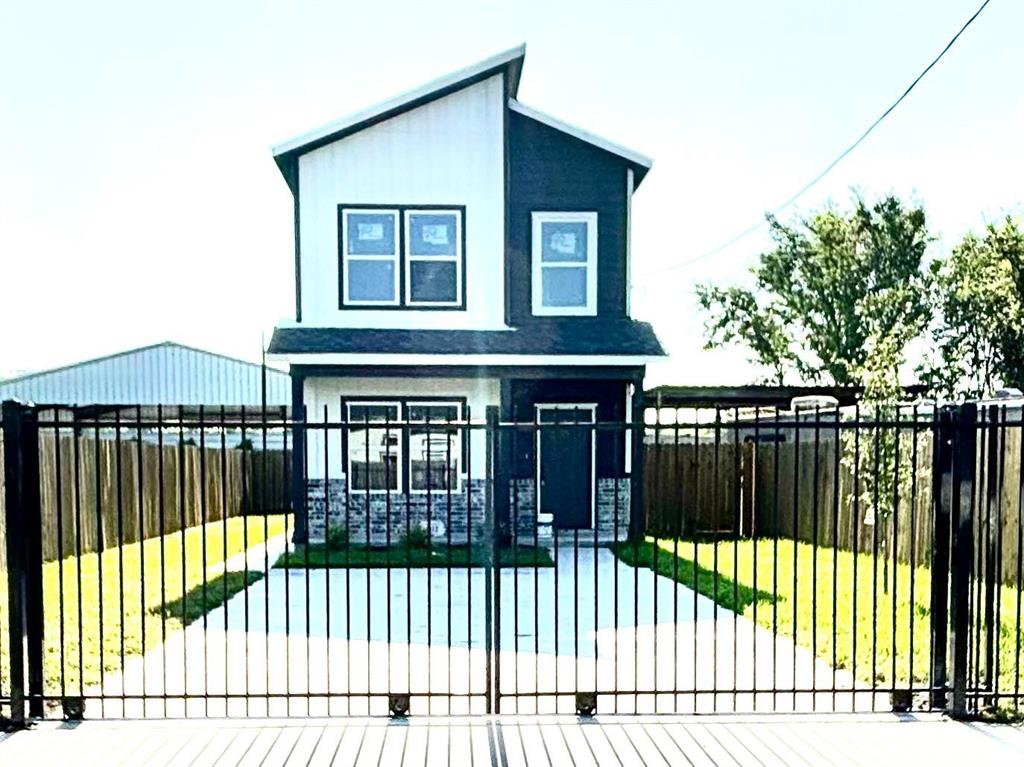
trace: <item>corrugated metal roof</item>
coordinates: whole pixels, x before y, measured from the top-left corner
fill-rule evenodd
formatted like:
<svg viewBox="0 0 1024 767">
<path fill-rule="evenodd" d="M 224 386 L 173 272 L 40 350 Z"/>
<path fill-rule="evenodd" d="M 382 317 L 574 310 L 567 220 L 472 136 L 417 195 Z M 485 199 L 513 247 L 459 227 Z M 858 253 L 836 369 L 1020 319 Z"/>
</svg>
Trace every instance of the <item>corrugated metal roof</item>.
<svg viewBox="0 0 1024 767">
<path fill-rule="evenodd" d="M 13 399 L 39 403 L 77 405 L 93 404 L 188 405 L 260 405 L 262 401 L 262 367 L 257 364 L 168 341 L 58 368 L 0 381 L 0 400 Z M 266 368 L 267 405 L 287 405 L 291 400 L 290 379 L 288 374 L 272 368 Z"/>
</svg>

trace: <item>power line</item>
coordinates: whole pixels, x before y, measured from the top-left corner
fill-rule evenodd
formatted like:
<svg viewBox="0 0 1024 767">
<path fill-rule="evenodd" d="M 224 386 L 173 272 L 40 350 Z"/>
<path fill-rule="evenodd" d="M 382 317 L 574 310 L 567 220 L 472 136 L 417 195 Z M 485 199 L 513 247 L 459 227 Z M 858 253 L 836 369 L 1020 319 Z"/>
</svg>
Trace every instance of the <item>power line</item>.
<svg viewBox="0 0 1024 767">
<path fill-rule="evenodd" d="M 984 0 L 980 7 L 969 18 L 939 53 L 911 83 L 899 97 L 849 146 L 812 179 L 782 203 L 770 211 L 769 215 L 775 216 L 787 208 L 818 183 L 863 142 L 874 130 L 911 92 L 918 84 L 955 44 L 958 39 L 983 11 L 992 0 Z M 679 269 L 715 255 L 756 231 L 766 222 L 763 216 L 758 221 L 716 247 L 693 258 L 648 273 L 648 275 L 655 275 Z"/>
</svg>

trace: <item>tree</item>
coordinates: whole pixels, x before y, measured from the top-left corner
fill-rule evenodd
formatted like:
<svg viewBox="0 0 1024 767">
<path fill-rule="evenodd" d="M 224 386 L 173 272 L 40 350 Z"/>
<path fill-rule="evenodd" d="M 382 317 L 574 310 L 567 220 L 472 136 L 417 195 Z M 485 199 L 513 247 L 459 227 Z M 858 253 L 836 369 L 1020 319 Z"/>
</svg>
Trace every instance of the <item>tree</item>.
<svg viewBox="0 0 1024 767">
<path fill-rule="evenodd" d="M 705 349 L 734 344 L 747 347 L 754 362 L 770 371 L 771 380 L 781 385 L 790 373 L 807 382 L 852 385 L 869 383 L 888 391 L 898 386 L 897 376 L 908 343 L 923 332 L 930 318 L 928 275 L 922 263 L 930 238 L 923 209 L 890 196 L 870 205 L 857 196 L 849 215 L 829 209 L 788 226 L 769 215 L 768 220 L 775 249 L 761 255 L 758 264 L 751 268 L 754 288 L 701 285 L 697 287 L 698 302 L 707 315 Z"/>
<path fill-rule="evenodd" d="M 932 267 L 934 302 L 939 312 L 932 332 L 936 353 L 921 368 L 922 375 L 937 391 L 950 397 L 960 396 L 977 397 L 991 394 L 999 384 L 1024 388 L 1024 234 L 1012 218 L 1006 217 L 1001 226 L 989 225 L 983 238 L 969 232 L 947 258 L 935 262 Z"/>
<path fill-rule="evenodd" d="M 774 382 L 781 385 L 789 372 L 808 382 L 864 386 L 865 408 L 859 412 L 861 422 L 844 430 L 840 446 L 843 462 L 856 479 L 854 489 L 864 514 L 863 525 L 871 525 L 885 555 L 883 581 L 887 583 L 891 521 L 910 480 L 909 450 L 900 448 L 909 435 L 900 425 L 900 373 L 909 344 L 923 334 L 931 318 L 930 275 L 923 262 L 930 239 L 923 208 L 906 205 L 891 195 L 870 206 L 858 196 L 848 216 L 830 209 L 789 227 L 769 216 L 774 249 L 762 255 L 752 270 L 754 288 L 698 286 L 698 300 L 708 316 L 706 349 L 734 343 L 748 347 L 754 361 L 770 371 Z M 865 431 L 862 427 L 872 420 L 876 423 Z M 859 441 L 859 431 L 869 438 Z"/>
</svg>

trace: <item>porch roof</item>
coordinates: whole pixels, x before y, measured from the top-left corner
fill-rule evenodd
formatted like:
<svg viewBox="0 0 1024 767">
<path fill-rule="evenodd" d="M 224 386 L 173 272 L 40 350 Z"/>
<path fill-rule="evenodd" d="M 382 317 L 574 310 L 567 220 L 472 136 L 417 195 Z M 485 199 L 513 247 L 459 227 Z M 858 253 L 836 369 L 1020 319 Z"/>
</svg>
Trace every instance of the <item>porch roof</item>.
<svg viewBox="0 0 1024 767">
<path fill-rule="evenodd" d="M 569 320 L 539 320 L 524 327 L 496 330 L 442 329 L 365 329 L 309 327 L 279 327 L 275 329 L 268 351 L 272 355 L 333 354 L 435 355 L 440 358 L 458 355 L 529 355 L 534 356 L 571 355 L 659 357 L 665 354 L 650 324 L 626 319 L 573 318 Z"/>
</svg>

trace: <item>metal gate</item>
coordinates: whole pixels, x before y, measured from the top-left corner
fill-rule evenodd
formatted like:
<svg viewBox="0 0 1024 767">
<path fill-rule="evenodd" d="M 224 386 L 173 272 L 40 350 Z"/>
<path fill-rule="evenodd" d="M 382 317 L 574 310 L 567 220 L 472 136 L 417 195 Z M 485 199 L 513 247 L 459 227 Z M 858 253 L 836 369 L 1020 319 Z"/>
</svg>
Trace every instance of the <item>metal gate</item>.
<svg viewBox="0 0 1024 767">
<path fill-rule="evenodd" d="M 477 419 L 464 401 L 363 399 L 317 413 L 197 407 L 48 407 L 3 403 L 5 591 L 0 607 L 0 705 L 12 717 L 123 717 L 900 710 L 935 707 L 966 715 L 995 705 L 1020 707 L 1022 531 L 1021 417 L 1006 405 L 933 408 L 798 410 L 697 405 L 609 424 L 582 412 L 525 423 L 500 422 L 495 408 Z M 593 455 L 587 490 L 561 494 L 590 509 L 542 507 L 543 482 L 562 481 L 557 465 L 540 473 L 541 436 L 560 433 L 576 446 L 564 455 Z"/>
</svg>

